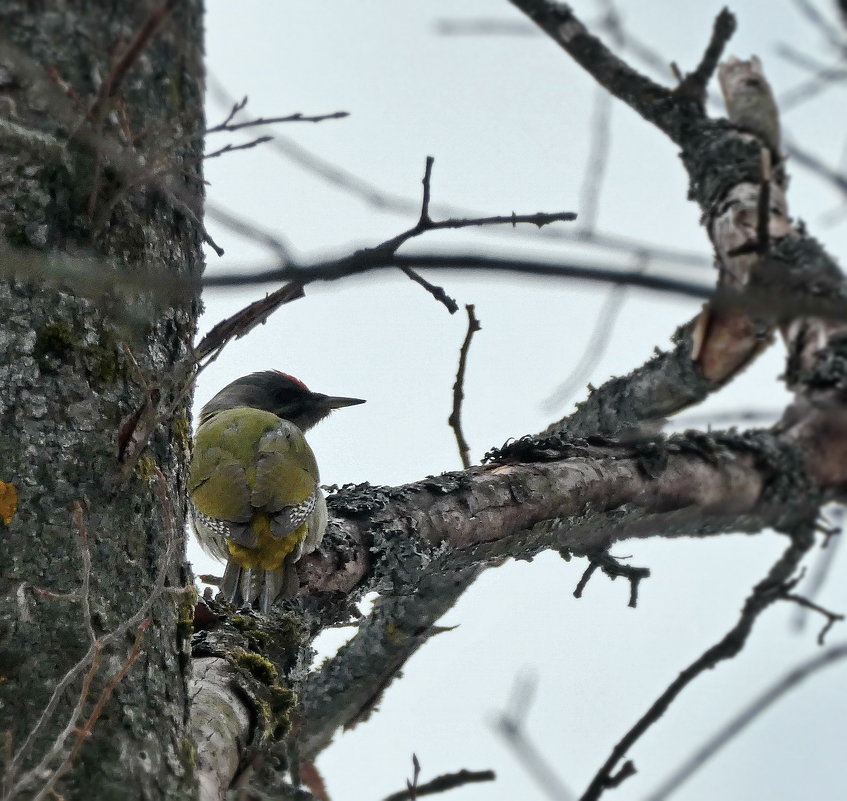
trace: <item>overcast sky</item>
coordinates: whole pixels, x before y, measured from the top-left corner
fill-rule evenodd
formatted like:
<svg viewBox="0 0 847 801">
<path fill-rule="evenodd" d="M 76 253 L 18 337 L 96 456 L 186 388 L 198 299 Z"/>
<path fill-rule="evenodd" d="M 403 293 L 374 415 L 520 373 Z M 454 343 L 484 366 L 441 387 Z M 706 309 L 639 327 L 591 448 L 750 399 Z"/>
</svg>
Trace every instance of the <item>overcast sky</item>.
<svg viewBox="0 0 847 801">
<path fill-rule="evenodd" d="M 584 226 L 680 254 L 648 265 L 651 272 L 711 282 L 710 249 L 673 144 L 619 102 L 601 104 L 591 80 L 558 47 L 531 28 L 506 0 L 277 2 L 208 0 L 209 125 L 227 116 L 220 92 L 249 97 L 248 117 L 350 111 L 344 120 L 278 126 L 276 143 L 289 150 L 291 143 L 388 193 L 417 203 L 426 156 L 433 155 L 432 212 L 445 205 L 488 214 L 576 211 L 583 221 L 538 229 L 428 234 L 407 249 L 522 255 L 623 267 L 639 266 L 630 249 L 578 245 L 565 238 Z M 579 602 L 571 596 L 586 562 L 545 554 L 531 563 L 512 563 L 485 574 L 441 623 L 460 628 L 435 638 L 410 662 L 372 720 L 338 739 L 318 761 L 333 801 L 374 801 L 404 787 L 414 751 L 422 764 L 421 781 L 461 768 L 497 770 L 497 782 L 454 790 L 455 799 L 497 801 L 544 797 L 491 726 L 520 676 L 534 675 L 538 687 L 525 727 L 566 784 L 579 794 L 614 744 L 676 674 L 732 625 L 743 599 L 784 546 L 777 534 L 698 541 L 637 541 L 613 550 L 652 570 L 636 610 L 627 608 L 628 586 L 596 575 Z M 198 380 L 197 408 L 237 375 L 271 367 L 295 374 L 316 391 L 367 398 L 367 405 L 339 411 L 309 435 L 326 483 L 400 484 L 461 466 L 447 421 L 457 357 L 467 323 L 463 311 L 453 316 L 404 275 L 385 272 L 308 288 L 306 298 L 286 306 L 248 337 L 233 344 Z M 474 461 L 508 438 L 540 430 L 585 395 L 585 386 L 637 367 L 699 308 L 696 302 L 643 291 L 628 291 L 597 363 L 580 374 L 576 393 L 553 408 L 544 403 L 579 363 L 610 297 L 608 286 L 487 274 L 427 274 L 461 304 L 473 303 L 483 327 L 472 345 L 466 383 L 465 426 Z M 767 714 L 677 794 L 682 801 L 832 799 L 847 797 L 842 761 L 847 701 L 844 666 L 824 673 Z M 304 168 L 273 143 L 207 161 L 208 201 L 276 234 L 304 261 L 377 243 L 415 224 L 416 212 L 388 213 Z M 642 798 L 736 707 L 814 648 L 818 621 L 799 634 L 789 627 L 796 610 L 787 606 L 766 613 L 741 657 L 698 680 L 631 754 L 640 772 L 608 797 L 621 801 Z M 829 65 L 835 58 L 825 38 L 792 1 L 732 3 L 739 25 L 727 51 L 744 58 L 758 53 L 778 97 L 793 91 L 811 76 L 784 48 Z M 643 1 L 619 4 L 628 33 L 685 71 L 696 65 L 722 2 Z M 846 107 L 842 84 L 815 96 L 804 90 L 782 120 L 787 135 L 834 166 L 844 163 Z M 788 397 L 777 377 L 783 369 L 783 349 L 777 344 L 733 384 L 696 410 L 698 427 L 741 408 L 780 412 Z M 843 200 L 820 179 L 791 166 L 790 207 L 836 256 L 847 252 L 847 215 L 836 212 Z M 227 256 L 208 255 L 209 274 L 271 264 L 269 252 L 211 220 L 209 228 Z M 206 292 L 201 332 L 275 286 Z M 446 35 L 444 26 L 482 18 L 509 25 L 498 35 Z M 591 163 L 597 117 L 611 111 L 610 146 L 599 167 Z M 843 612 L 846 607 L 843 558 L 820 601 Z M 589 23 L 600 19 L 603 3 L 575 2 L 576 11 Z M 190 554 L 198 573 L 222 570 L 193 547 Z M 210 140 L 206 150 L 250 139 L 248 135 Z M 322 639 L 322 653 L 330 653 L 342 634 Z M 596 216 L 586 184 L 598 192 Z"/>
</svg>

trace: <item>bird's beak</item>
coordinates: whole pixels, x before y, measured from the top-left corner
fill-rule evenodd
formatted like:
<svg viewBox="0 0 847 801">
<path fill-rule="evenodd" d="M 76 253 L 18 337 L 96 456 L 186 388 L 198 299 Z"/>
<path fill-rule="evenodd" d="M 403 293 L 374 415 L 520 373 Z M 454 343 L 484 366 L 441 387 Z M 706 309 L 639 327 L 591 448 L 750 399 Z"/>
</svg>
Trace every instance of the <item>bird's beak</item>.
<svg viewBox="0 0 847 801">
<path fill-rule="evenodd" d="M 362 404 L 367 402 L 363 399 L 344 397 L 324 396 L 323 403 L 329 409 L 335 409 Z"/>
</svg>

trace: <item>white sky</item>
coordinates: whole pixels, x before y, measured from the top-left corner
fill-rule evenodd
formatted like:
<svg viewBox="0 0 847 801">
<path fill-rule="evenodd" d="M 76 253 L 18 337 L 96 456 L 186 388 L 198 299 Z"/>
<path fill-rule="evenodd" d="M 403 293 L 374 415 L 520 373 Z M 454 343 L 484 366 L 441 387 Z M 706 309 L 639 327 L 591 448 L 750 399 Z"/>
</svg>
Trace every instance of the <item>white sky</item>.
<svg viewBox="0 0 847 801">
<path fill-rule="evenodd" d="M 372 720 L 338 739 L 318 762 L 334 801 L 375 801 L 404 786 L 414 751 L 422 764 L 421 782 L 460 768 L 497 770 L 497 782 L 452 790 L 456 800 L 491 801 L 543 798 L 490 724 L 507 703 L 516 677 L 533 672 L 539 683 L 526 728 L 566 784 L 579 794 L 619 738 L 677 673 L 733 624 L 743 599 L 783 547 L 783 538 L 770 534 L 708 541 L 640 541 L 613 550 L 653 569 L 636 610 L 626 608 L 627 584 L 595 575 L 581 601 L 571 597 L 585 560 L 565 563 L 555 554 L 489 571 L 441 622 L 460 627 L 431 641 L 408 665 Z M 251 116 L 350 111 L 346 120 L 278 127 L 278 134 L 392 193 L 417 200 L 426 155 L 435 156 L 432 207 L 446 203 L 490 214 L 580 210 L 595 93 L 591 80 L 544 36 L 442 36 L 436 22 L 481 17 L 522 21 L 506 0 L 241 3 L 208 0 L 208 70 L 234 96 L 248 95 Z M 447 311 L 404 275 L 385 273 L 307 289 L 307 297 L 278 311 L 266 325 L 234 344 L 199 378 L 197 407 L 237 375 L 271 367 L 291 372 L 317 391 L 368 398 L 368 404 L 339 412 L 309 435 L 326 483 L 400 484 L 460 466 L 447 419 L 465 316 Z M 507 438 L 539 430 L 568 408 L 551 413 L 542 403 L 579 361 L 609 287 L 548 280 L 440 273 L 427 275 L 461 303 L 474 303 L 483 328 L 473 342 L 466 384 L 465 427 L 474 460 Z M 676 794 L 681 801 L 831 799 L 847 797 L 842 761 L 847 700 L 844 666 L 825 672 L 766 715 Z M 331 186 L 264 146 L 206 162 L 210 201 L 282 237 L 305 259 L 379 242 L 414 224 L 416 216 L 387 214 Z M 799 636 L 788 627 L 795 610 L 787 605 L 765 614 L 742 656 L 697 681 L 631 753 L 640 772 L 608 796 L 619 801 L 642 798 L 729 714 L 790 665 L 812 652 L 819 620 Z M 673 145 L 623 105 L 613 101 L 611 149 L 599 204 L 598 229 L 711 257 L 696 205 L 686 201 L 687 179 Z M 735 2 L 739 28 L 727 52 L 743 57 L 758 53 L 778 95 L 809 77 L 777 52 L 782 43 L 829 64 L 833 53 L 793 3 Z M 690 301 L 633 290 L 590 380 L 594 385 L 641 364 L 698 306 Z M 619 3 L 628 31 L 686 71 L 696 65 L 722 1 Z M 430 233 L 409 248 L 534 255 L 631 267 L 630 255 L 551 240 L 532 231 Z M 844 155 L 845 97 L 843 83 L 782 117 L 790 137 L 836 166 Z M 740 408 L 780 409 L 788 397 L 778 382 L 784 353 L 777 344 L 737 381 L 696 411 L 713 413 Z M 789 194 L 790 207 L 836 255 L 847 249 L 847 217 L 825 218 L 840 200 L 824 183 L 795 167 Z M 208 257 L 209 273 L 269 263 L 271 255 L 212 222 L 209 228 L 228 255 Z M 208 292 L 201 332 L 275 286 Z M 712 280 L 711 270 L 666 263 L 655 268 L 678 277 Z M 819 601 L 845 610 L 845 582 L 834 577 Z M 195 548 L 190 552 L 198 572 L 220 571 Z M 576 1 L 584 21 L 597 20 L 598 5 Z M 209 125 L 227 114 L 210 94 Z M 208 150 L 230 141 L 216 136 Z"/>
</svg>

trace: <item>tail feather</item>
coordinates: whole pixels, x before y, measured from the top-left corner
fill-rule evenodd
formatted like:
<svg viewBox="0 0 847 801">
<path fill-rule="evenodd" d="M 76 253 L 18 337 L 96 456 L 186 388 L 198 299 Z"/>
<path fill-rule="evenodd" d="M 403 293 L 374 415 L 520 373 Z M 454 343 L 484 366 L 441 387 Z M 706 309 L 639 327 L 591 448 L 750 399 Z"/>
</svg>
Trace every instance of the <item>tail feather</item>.
<svg viewBox="0 0 847 801">
<path fill-rule="evenodd" d="M 227 601 L 236 606 L 240 605 L 240 595 L 241 577 L 242 569 L 234 560 L 230 559 L 227 562 L 223 577 L 220 586 L 221 592 Z"/>
<path fill-rule="evenodd" d="M 297 594 L 299 586 L 294 560 L 286 559 L 281 568 L 276 570 L 263 570 L 259 568 L 245 568 L 238 565 L 233 558 L 227 564 L 220 587 L 222 593 L 226 600 L 237 607 L 248 605 L 258 606 L 261 612 L 268 616 L 274 603 L 279 597 L 291 597 Z"/>
</svg>

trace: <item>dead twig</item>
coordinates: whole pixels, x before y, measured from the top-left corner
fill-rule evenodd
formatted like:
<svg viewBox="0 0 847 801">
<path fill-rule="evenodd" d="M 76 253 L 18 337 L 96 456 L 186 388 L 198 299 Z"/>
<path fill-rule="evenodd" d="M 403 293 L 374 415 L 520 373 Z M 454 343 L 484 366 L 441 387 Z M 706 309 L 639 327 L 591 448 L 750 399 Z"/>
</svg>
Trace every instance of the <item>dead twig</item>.
<svg viewBox="0 0 847 801">
<path fill-rule="evenodd" d="M 400 268 L 402 272 L 429 292 L 435 299 L 443 304 L 452 315 L 459 309 L 458 303 L 453 298 L 448 295 L 442 287 L 430 283 L 412 268 L 404 266 Z"/>
<path fill-rule="evenodd" d="M 473 783 L 492 781 L 496 779 L 496 774 L 493 770 L 473 771 L 463 769 L 456 772 L 443 774 L 415 788 L 415 797 L 445 792 L 458 787 Z M 410 801 L 413 797 L 408 789 L 388 795 L 383 801 Z"/>
<path fill-rule="evenodd" d="M 7 789 L 3 797 L 3 801 L 20 797 L 22 793 L 46 775 L 52 775 L 51 765 L 65 752 L 67 739 L 77 730 L 77 724 L 89 695 L 91 682 L 98 669 L 100 657 L 103 650 L 134 628 L 140 636 L 139 628 L 164 590 L 168 573 L 181 538 L 176 526 L 174 509 L 167 487 L 167 481 L 157 465 L 154 471 L 154 489 L 162 508 L 166 541 L 165 552 L 159 564 L 158 571 L 150 591 L 135 612 L 110 632 L 98 638 L 81 658 L 59 679 L 49 700 L 38 719 L 12 758 L 6 762 L 4 784 Z M 80 694 L 65 726 L 49 746 L 36 766 L 17 777 L 19 770 L 29 756 L 45 726 L 52 720 L 60 702 L 68 689 L 83 671 L 87 671 L 82 681 Z"/>
<path fill-rule="evenodd" d="M 316 115 L 307 115 L 299 112 L 288 115 L 268 118 L 260 117 L 240 123 L 231 123 L 232 115 L 223 123 L 206 129 L 205 135 L 223 132 L 232 132 L 255 127 L 293 122 L 306 122 L 317 123 L 333 119 L 342 119 L 350 116 L 350 112 L 342 111 L 334 112 Z M 246 103 L 246 96 L 242 102 Z M 243 106 L 236 110 L 241 111 Z"/>
<path fill-rule="evenodd" d="M 819 645 L 824 645 L 825 637 L 834 624 L 844 620 L 845 616 L 842 614 L 832 612 L 805 597 L 790 593 L 786 593 L 782 596 L 784 600 L 793 602 L 804 608 L 812 610 L 825 617 L 827 621 L 819 633 L 817 640 Z"/>
<path fill-rule="evenodd" d="M 725 46 L 735 31 L 736 27 L 736 22 L 734 17 L 728 9 L 724 8 L 718 15 L 714 22 L 711 38 L 697 68 L 686 76 L 679 85 L 676 91 L 681 94 L 697 99 L 701 104 L 705 104 L 707 86 L 717 67 Z"/>
<path fill-rule="evenodd" d="M 626 578 L 630 584 L 630 597 L 628 606 L 634 609 L 637 605 L 639 584 L 641 580 L 650 576 L 650 569 L 622 564 L 619 560 L 612 556 L 606 551 L 586 555 L 589 561 L 589 565 L 581 577 L 573 594 L 575 598 L 581 598 L 585 588 L 592 575 L 598 568 L 612 580 L 620 576 Z"/>
<path fill-rule="evenodd" d="M 215 151 L 204 154 L 203 159 L 207 160 L 221 156 L 227 153 L 242 150 L 251 149 L 259 145 L 263 144 L 272 140 L 272 136 L 262 136 L 245 143 L 235 145 L 230 143 Z"/>
<path fill-rule="evenodd" d="M 94 726 L 101 716 L 106 704 L 111 697 L 115 689 L 138 658 L 143 650 L 141 643 L 143 635 L 153 620 L 149 617 L 141 621 L 136 630 L 136 636 L 132 649 L 119 669 L 103 688 L 91 712 L 83 725 L 75 729 L 76 737 L 70 751 L 63 762 L 51 775 L 39 791 L 34 797 L 33 801 L 41 801 L 49 794 L 54 792 L 53 787 L 62 775 L 69 769 L 86 739 L 93 733 Z M 91 681 L 99 666 L 99 662 L 95 658 L 83 684 L 83 698 L 89 694 Z"/>
<path fill-rule="evenodd" d="M 645 801 L 663 801 L 674 793 L 711 758 L 758 717 L 784 695 L 816 672 L 847 656 L 847 642 L 830 647 L 824 652 L 796 666 L 775 682 L 711 737 L 699 748 L 658 787 L 646 797 Z"/>
<path fill-rule="evenodd" d="M 416 801 L 417 795 L 418 780 L 420 772 L 420 765 L 417 756 L 413 752 L 412 756 L 413 768 L 413 776 L 411 781 L 407 779 L 407 795 L 410 801 Z"/>
<path fill-rule="evenodd" d="M 621 768 L 627 773 L 615 772 L 618 765 L 635 743 L 653 724 L 659 720 L 682 691 L 700 675 L 723 661 L 733 658 L 742 650 L 757 619 L 772 603 L 783 598 L 786 592 L 786 586 L 792 586 L 793 576 L 800 562 L 814 542 L 810 526 L 808 531 L 804 528 L 793 532 L 791 544 L 774 564 L 763 579 L 755 586 L 745 602 L 738 621 L 726 634 L 680 673 L 614 747 L 609 757 L 590 782 L 580 801 L 597 801 L 604 792 L 634 772 L 634 765 Z"/>
<path fill-rule="evenodd" d="M 460 349 L 459 362 L 455 381 L 453 387 L 453 404 L 452 411 L 448 419 L 448 425 L 453 429 L 463 467 L 466 469 L 470 467 L 469 446 L 464 436 L 461 419 L 462 405 L 464 398 L 464 383 L 468 353 L 474 333 L 481 330 L 481 325 L 475 315 L 473 305 L 467 304 L 466 308 L 468 319 L 467 331 L 462 345 Z"/>
<path fill-rule="evenodd" d="M 498 715 L 494 723 L 495 730 L 504 738 L 520 763 L 542 791 L 553 801 L 573 801 L 575 795 L 562 781 L 555 770 L 547 761 L 524 731 L 524 725 L 537 685 L 536 679 L 531 676 L 525 676 L 516 680 L 507 710 Z"/>
<path fill-rule="evenodd" d="M 88 113 L 89 119 L 96 119 L 104 108 L 107 101 L 114 96 L 127 73 L 136 62 L 149 43 L 177 5 L 180 0 L 167 0 L 166 2 L 152 9 L 147 19 L 125 51 L 112 68 L 100 88 L 98 95 Z"/>
</svg>

